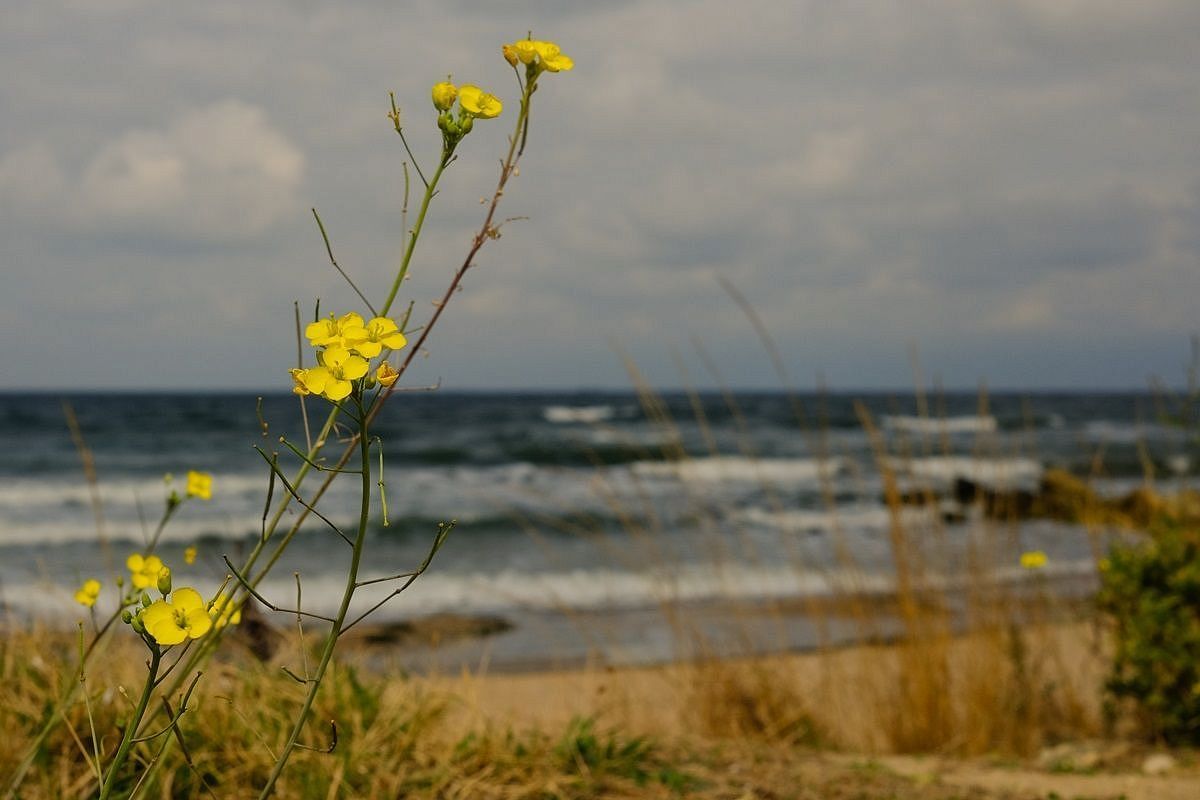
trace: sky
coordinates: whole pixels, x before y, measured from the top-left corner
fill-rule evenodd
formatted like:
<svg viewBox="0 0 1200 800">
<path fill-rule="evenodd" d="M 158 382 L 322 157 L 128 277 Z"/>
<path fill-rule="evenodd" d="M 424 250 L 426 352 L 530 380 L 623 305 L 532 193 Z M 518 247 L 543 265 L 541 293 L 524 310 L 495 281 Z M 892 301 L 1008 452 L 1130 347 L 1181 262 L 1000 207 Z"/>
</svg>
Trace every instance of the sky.
<svg viewBox="0 0 1200 800">
<path fill-rule="evenodd" d="M 492 90 L 508 103 L 502 118 L 478 123 L 442 183 L 402 295 L 423 320 L 461 261 L 493 188 L 515 110 L 516 83 L 498 48 L 528 32 L 558 42 L 577 64 L 572 72 L 546 76 L 536 96 L 528 151 L 500 206 L 504 236 L 488 244 L 406 380 L 453 389 L 629 388 L 628 359 L 653 386 L 782 386 L 753 327 L 719 280 L 735 285 L 771 333 L 796 388 L 879 389 L 936 380 L 951 388 L 1145 388 L 1148 376 L 1179 380 L 1200 316 L 1200 3 L 1111 0 L 829 2 L 712 0 L 312 2 L 11 0 L 0 11 L 0 326 L 0 389 L 286 389 L 295 356 L 293 307 L 356 310 L 359 302 L 330 265 L 309 208 L 320 210 L 339 262 L 373 298 L 387 293 L 401 249 L 404 151 L 385 113 L 394 91 L 415 155 L 427 170 L 441 147 L 428 88 L 448 76 Z"/>
</svg>

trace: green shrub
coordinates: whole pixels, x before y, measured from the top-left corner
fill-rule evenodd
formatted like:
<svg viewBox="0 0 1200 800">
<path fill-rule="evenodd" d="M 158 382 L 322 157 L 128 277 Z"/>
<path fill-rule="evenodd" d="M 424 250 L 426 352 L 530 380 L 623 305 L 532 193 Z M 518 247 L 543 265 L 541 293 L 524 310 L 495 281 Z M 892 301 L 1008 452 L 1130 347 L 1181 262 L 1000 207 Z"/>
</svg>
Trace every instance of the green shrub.
<svg viewBox="0 0 1200 800">
<path fill-rule="evenodd" d="M 1155 522 L 1146 541 L 1135 545 L 1116 545 L 1102 564 L 1102 584 L 1098 598 L 1100 609 L 1114 624 L 1114 650 L 1111 671 L 1105 686 L 1109 696 L 1105 706 L 1111 720 L 1123 708 L 1129 708 L 1144 735 L 1171 743 L 1200 744 L 1200 526 L 1165 519 Z"/>
</svg>

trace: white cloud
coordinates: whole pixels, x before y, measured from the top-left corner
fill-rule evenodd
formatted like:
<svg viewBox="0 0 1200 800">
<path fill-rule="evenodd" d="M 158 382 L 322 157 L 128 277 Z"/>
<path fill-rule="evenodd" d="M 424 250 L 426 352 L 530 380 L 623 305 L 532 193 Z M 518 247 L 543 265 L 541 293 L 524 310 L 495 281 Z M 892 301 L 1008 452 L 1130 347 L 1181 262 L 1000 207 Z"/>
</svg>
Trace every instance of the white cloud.
<svg viewBox="0 0 1200 800">
<path fill-rule="evenodd" d="M 225 101 L 185 113 L 163 130 L 137 130 L 126 132 L 100 149 L 83 171 L 76 210 L 82 223 L 98 227 L 129 227 L 171 235 L 223 240 L 251 237 L 261 233 L 298 207 L 296 193 L 304 177 L 305 159 L 302 153 L 286 136 L 271 125 L 263 109 L 237 101 Z"/>
</svg>

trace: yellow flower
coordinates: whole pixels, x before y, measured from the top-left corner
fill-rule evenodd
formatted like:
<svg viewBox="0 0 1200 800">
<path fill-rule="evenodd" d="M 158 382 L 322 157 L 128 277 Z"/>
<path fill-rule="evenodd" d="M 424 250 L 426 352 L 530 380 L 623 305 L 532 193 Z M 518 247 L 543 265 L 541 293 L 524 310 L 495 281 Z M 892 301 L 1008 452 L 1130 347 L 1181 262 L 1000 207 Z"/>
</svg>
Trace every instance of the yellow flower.
<svg viewBox="0 0 1200 800">
<path fill-rule="evenodd" d="M 448 111 L 453 105 L 457 97 L 458 91 L 454 84 L 447 82 L 439 82 L 434 85 L 431 92 L 433 104 L 440 111 Z"/>
<path fill-rule="evenodd" d="M 1042 551 L 1039 550 L 1035 551 L 1029 551 L 1022 554 L 1020 558 L 1020 566 L 1025 569 L 1032 570 L 1040 569 L 1046 566 L 1048 560 L 1046 554 Z"/>
<path fill-rule="evenodd" d="M 375 317 L 363 327 L 346 329 L 345 336 L 347 346 L 353 351 L 366 358 L 372 358 L 378 355 L 384 347 L 394 350 L 402 349 L 407 343 L 406 337 L 400 332 L 396 323 L 391 319 L 384 317 Z"/>
<path fill-rule="evenodd" d="M 220 629 L 229 624 L 236 625 L 240 623 L 241 617 L 241 608 L 239 604 L 235 604 L 231 595 L 223 593 L 217 596 L 208 607 L 208 612 L 216 628 Z"/>
<path fill-rule="evenodd" d="M 510 54 L 522 63 L 527 65 L 532 64 L 536 61 L 538 53 L 534 47 L 532 40 L 520 40 L 509 45 L 505 45 L 502 49 L 505 53 L 506 60 Z"/>
<path fill-rule="evenodd" d="M 459 100 L 461 107 L 465 113 L 473 117 L 488 119 L 499 116 L 502 111 L 502 102 L 494 96 L 473 85 L 465 84 L 459 89 Z"/>
<path fill-rule="evenodd" d="M 353 311 L 335 319 L 331 316 L 327 319 L 317 321 L 306 326 L 305 334 L 313 347 L 343 345 L 344 331 L 348 328 L 363 328 L 363 320 L 361 316 Z"/>
<path fill-rule="evenodd" d="M 554 72 L 567 71 L 573 69 L 573 60 L 561 52 L 560 48 L 553 42 L 525 39 L 501 47 L 506 60 L 513 66 L 518 62 L 528 65 L 532 76 L 544 71 Z"/>
<path fill-rule="evenodd" d="M 187 475 L 187 485 L 186 492 L 188 496 L 193 496 L 205 500 L 210 500 L 212 495 L 212 476 L 208 473 L 196 471 L 189 471 Z"/>
<path fill-rule="evenodd" d="M 532 41 L 532 46 L 539 58 L 540 66 L 549 72 L 570 71 L 573 67 L 573 60 L 561 52 L 559 47 L 552 42 L 538 41 Z"/>
<path fill-rule="evenodd" d="M 399 373 L 393 368 L 389 362 L 385 361 L 379 365 L 376 374 L 376 379 L 383 387 L 389 387 L 393 385 L 399 377 Z"/>
<path fill-rule="evenodd" d="M 339 345 L 329 347 L 318 354 L 319 366 L 302 370 L 296 369 L 290 370 L 295 384 L 294 392 L 298 394 L 317 394 L 331 401 L 336 402 L 348 396 L 352 390 L 351 382 L 364 376 L 369 370 L 367 361 L 361 357 L 353 354 L 346 348 Z"/>
<path fill-rule="evenodd" d="M 197 548 L 194 546 L 188 546 L 184 551 L 183 557 L 186 564 L 190 565 L 194 564 L 197 554 Z"/>
<path fill-rule="evenodd" d="M 308 374 L 309 370 L 305 369 L 293 368 L 288 371 L 294 381 L 293 393 L 302 396 L 306 396 L 313 393 L 308 387 L 309 378 Z"/>
<path fill-rule="evenodd" d="M 169 600 L 160 600 L 153 603 L 141 613 L 141 621 L 147 632 L 160 644 L 169 646 L 181 643 L 188 638 L 195 639 L 201 637 L 211 629 L 213 623 L 208 614 L 202 596 L 194 589 L 185 587 L 175 591 Z"/>
<path fill-rule="evenodd" d="M 157 584 L 158 577 L 164 566 L 160 558 L 154 555 L 146 556 L 136 553 L 127 558 L 126 564 L 131 574 L 131 582 L 135 588 L 143 589 Z"/>
<path fill-rule="evenodd" d="M 74 595 L 75 601 L 87 607 L 93 607 L 97 600 L 101 589 L 101 583 L 97 580 L 93 579 L 89 579 L 84 582 L 80 588 Z"/>
</svg>

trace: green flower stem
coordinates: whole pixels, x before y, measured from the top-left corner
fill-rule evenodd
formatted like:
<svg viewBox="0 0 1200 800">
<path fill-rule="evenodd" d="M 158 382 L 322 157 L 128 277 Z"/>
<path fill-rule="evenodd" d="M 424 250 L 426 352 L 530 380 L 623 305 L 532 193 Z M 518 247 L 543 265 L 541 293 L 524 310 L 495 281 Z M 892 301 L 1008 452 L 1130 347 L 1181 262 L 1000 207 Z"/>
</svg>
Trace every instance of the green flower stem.
<svg viewBox="0 0 1200 800">
<path fill-rule="evenodd" d="M 154 689 L 161 657 L 161 651 L 155 646 L 152 651 L 147 678 L 133 717 L 129 721 L 125 728 L 121 742 L 110 766 L 108 775 L 104 782 L 98 800 L 106 800 L 111 795 L 121 768 L 126 760 Z"/>
<path fill-rule="evenodd" d="M 286 745 L 277 759 L 268 781 L 259 794 L 259 800 L 264 800 L 272 794 L 276 784 L 296 746 L 325 674 L 331 662 L 334 651 L 357 586 L 357 578 L 368 530 L 372 489 L 371 483 L 370 440 L 368 433 L 369 418 L 359 401 L 358 408 L 360 423 L 358 435 L 358 445 L 361 454 L 362 488 L 359 523 L 346 585 L 338 612 L 329 630 L 317 669 L 310 681 L 309 689 Z"/>
<path fill-rule="evenodd" d="M 485 241 L 505 185 L 515 170 L 516 162 L 522 154 L 527 132 L 531 97 L 537 82 L 527 82 L 523 88 L 518 117 L 506 156 L 503 162 L 499 182 L 483 225 L 467 257 L 429 323 L 425 325 L 400 368 L 403 373 L 436 323 L 474 256 Z M 421 215 L 414 229 L 391 293 L 380 314 L 387 314 L 406 272 L 422 227 L 425 213 L 432 198 L 437 182 L 449 161 L 448 155 L 443 160 L 428 187 L 422 202 Z M 276 563 L 309 514 L 303 510 L 288 532 L 278 543 L 263 569 L 249 580 L 250 585 L 257 587 Z M 272 537 L 292 498 L 288 493 L 281 502 L 281 506 L 267 526 L 267 535 L 256 543 L 243 568 L 243 574 L 249 575 L 266 544 Z M 216 647 L 227 630 L 228 626 L 205 637 L 200 648 L 194 652 L 183 674 L 189 674 L 201 660 L 206 659 Z M 308 456 L 315 459 L 331 429 L 339 410 L 334 407 Z M 332 471 L 324 480 L 308 503 L 315 506 L 338 475 Z M 394 385 L 380 396 L 366 416 L 366 422 L 371 421 L 394 389 Z M 333 467 L 339 470 L 349 462 L 355 445 L 351 445 L 344 452 Z M 297 490 L 304 478 L 313 468 L 304 463 L 292 483 Z M 361 472 L 364 483 L 370 479 L 369 466 Z"/>
<path fill-rule="evenodd" d="M 412 231 L 395 279 L 388 295 L 380 310 L 380 316 L 387 316 L 402 283 L 405 277 L 425 220 L 426 214 L 441 176 L 450 162 L 452 150 L 444 154 L 425 191 L 415 224 Z"/>
</svg>

